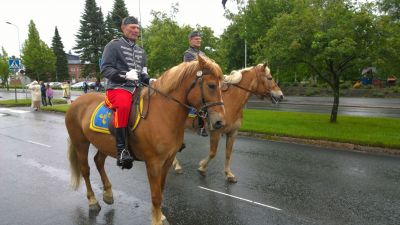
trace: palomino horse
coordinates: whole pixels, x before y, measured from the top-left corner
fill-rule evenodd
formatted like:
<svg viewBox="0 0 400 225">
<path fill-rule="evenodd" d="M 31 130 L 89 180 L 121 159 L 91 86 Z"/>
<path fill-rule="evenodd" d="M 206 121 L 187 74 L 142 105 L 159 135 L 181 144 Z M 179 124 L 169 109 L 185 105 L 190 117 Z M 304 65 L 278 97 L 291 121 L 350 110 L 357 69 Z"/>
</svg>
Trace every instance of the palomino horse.
<svg viewBox="0 0 400 225">
<path fill-rule="evenodd" d="M 273 79 L 266 64 L 259 64 L 259 65 L 237 71 L 233 71 L 230 76 L 225 76 L 224 82 L 228 84 L 229 88 L 222 92 L 222 96 L 226 112 L 225 117 L 226 122 L 225 127 L 219 130 L 214 130 L 210 131 L 210 149 L 207 157 L 200 161 L 198 170 L 204 177 L 209 161 L 215 157 L 217 150 L 219 141 L 222 134 L 226 134 L 225 164 L 224 169 L 225 175 L 228 181 L 234 183 L 238 181 L 230 169 L 232 148 L 242 122 L 243 114 L 243 109 L 249 98 L 252 94 L 263 98 L 269 95 L 274 104 L 283 99 L 283 93 Z M 176 157 L 173 163 L 176 173 L 182 173 L 182 168 Z M 186 127 L 189 128 L 193 126 L 193 118 L 187 118 Z"/>
<path fill-rule="evenodd" d="M 142 93 L 144 104 L 143 108 L 147 109 L 147 116 L 141 120 L 134 132 L 130 132 L 128 140 L 129 146 L 137 158 L 145 162 L 151 191 L 152 207 L 152 225 L 160 225 L 165 218 L 160 209 L 167 173 L 179 148 L 182 144 L 184 135 L 185 121 L 188 115 L 189 105 L 201 110 L 208 111 L 208 118 L 211 122 L 211 129 L 220 129 L 224 124 L 224 109 L 221 94 L 220 85 L 222 78 L 222 71 L 217 64 L 209 60 L 199 57 L 197 61 L 193 61 L 189 63 L 182 63 L 166 71 L 152 86 L 156 91 L 151 94 L 144 89 Z M 92 112 L 100 102 L 104 101 L 104 96 L 99 94 L 88 94 L 80 97 L 72 103 L 64 118 L 70 139 L 68 152 L 71 169 L 71 184 L 76 190 L 79 186 L 82 175 L 86 184 L 89 209 L 100 211 L 100 206 L 94 195 L 89 178 L 90 170 L 88 163 L 88 149 L 90 144 L 94 145 L 98 150 L 94 160 L 104 186 L 103 199 L 107 204 L 112 204 L 114 200 L 111 185 L 104 168 L 104 163 L 107 156 L 116 157 L 117 153 L 115 140 L 113 136 L 109 134 L 94 132 L 89 127 Z"/>
</svg>

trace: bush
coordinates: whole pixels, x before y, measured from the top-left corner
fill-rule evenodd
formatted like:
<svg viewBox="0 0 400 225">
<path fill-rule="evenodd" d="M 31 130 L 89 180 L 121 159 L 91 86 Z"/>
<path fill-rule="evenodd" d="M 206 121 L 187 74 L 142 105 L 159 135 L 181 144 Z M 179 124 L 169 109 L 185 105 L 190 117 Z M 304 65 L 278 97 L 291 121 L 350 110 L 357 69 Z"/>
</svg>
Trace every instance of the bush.
<svg viewBox="0 0 400 225">
<path fill-rule="evenodd" d="M 345 82 L 339 85 L 340 89 L 350 89 L 348 88 L 352 87 L 352 82 L 350 81 L 345 81 Z"/>
<path fill-rule="evenodd" d="M 306 96 L 312 96 L 316 95 L 320 93 L 320 89 L 318 88 L 308 88 L 307 90 L 306 88 L 305 95 Z"/>
<path fill-rule="evenodd" d="M 374 97 L 383 98 L 385 97 L 385 93 L 378 91 L 374 91 L 376 92 L 373 92 L 372 96 Z"/>
</svg>

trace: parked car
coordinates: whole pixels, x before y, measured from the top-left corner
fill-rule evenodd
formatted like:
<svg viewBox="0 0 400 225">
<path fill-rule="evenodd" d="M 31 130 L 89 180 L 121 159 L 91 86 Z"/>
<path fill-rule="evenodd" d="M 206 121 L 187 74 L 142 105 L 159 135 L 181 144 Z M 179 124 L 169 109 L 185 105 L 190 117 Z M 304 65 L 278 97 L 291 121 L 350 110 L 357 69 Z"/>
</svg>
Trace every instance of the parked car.
<svg viewBox="0 0 400 225">
<path fill-rule="evenodd" d="M 76 83 L 72 85 L 71 84 L 71 88 L 83 88 L 83 86 L 84 82 L 80 82 Z"/>
<path fill-rule="evenodd" d="M 54 88 L 55 87 L 61 87 L 62 83 L 60 82 L 51 82 L 49 83 L 50 87 Z"/>
</svg>

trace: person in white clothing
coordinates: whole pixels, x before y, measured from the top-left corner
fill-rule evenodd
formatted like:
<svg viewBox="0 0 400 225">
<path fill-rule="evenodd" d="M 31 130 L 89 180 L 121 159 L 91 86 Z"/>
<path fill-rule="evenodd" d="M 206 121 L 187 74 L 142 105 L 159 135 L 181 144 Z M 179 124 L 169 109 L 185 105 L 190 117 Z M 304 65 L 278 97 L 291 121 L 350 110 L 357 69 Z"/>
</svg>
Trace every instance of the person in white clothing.
<svg viewBox="0 0 400 225">
<path fill-rule="evenodd" d="M 37 111 L 40 109 L 41 96 L 41 93 L 40 86 L 37 81 L 33 81 L 30 85 L 29 83 L 29 87 L 28 87 L 31 92 L 31 100 L 32 102 L 31 107 L 36 109 L 34 110 Z"/>
</svg>

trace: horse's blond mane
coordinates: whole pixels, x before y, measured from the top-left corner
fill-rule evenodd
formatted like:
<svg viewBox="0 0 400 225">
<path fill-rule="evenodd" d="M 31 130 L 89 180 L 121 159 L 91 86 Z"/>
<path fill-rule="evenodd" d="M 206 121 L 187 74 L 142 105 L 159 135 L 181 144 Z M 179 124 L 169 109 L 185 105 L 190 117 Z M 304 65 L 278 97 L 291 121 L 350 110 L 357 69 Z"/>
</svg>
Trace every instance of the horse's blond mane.
<svg viewBox="0 0 400 225">
<path fill-rule="evenodd" d="M 155 84 L 155 88 L 159 89 L 162 93 L 168 93 L 178 88 L 186 77 L 196 73 L 196 72 L 201 69 L 198 59 L 190 62 L 184 62 L 178 65 L 173 67 L 162 74 Z M 205 63 L 202 69 L 208 69 L 214 75 L 218 76 L 217 78 L 221 80 L 222 78 L 222 71 L 220 67 L 213 61 L 209 59 L 204 59 Z"/>
</svg>

